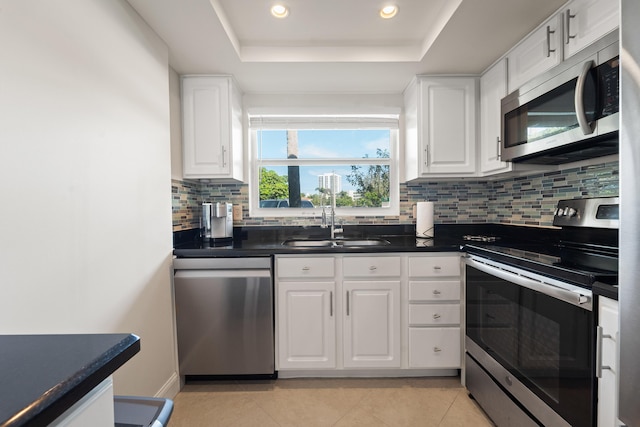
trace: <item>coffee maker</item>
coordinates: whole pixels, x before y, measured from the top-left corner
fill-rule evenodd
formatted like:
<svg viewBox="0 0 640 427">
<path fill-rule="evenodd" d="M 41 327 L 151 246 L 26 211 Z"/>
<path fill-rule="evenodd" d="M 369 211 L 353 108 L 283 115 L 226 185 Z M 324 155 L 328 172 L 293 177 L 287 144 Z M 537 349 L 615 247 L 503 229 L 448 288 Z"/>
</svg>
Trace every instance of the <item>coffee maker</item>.
<svg viewBox="0 0 640 427">
<path fill-rule="evenodd" d="M 202 234 L 204 239 L 216 241 L 229 240 L 233 238 L 233 205 L 230 203 L 202 203 Z"/>
</svg>

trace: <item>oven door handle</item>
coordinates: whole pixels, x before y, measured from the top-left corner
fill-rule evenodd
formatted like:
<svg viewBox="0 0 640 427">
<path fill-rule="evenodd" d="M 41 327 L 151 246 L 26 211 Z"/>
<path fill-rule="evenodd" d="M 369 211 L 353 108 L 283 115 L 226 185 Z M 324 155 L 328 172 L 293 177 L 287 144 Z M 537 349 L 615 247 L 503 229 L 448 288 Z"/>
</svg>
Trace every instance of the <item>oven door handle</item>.
<svg viewBox="0 0 640 427">
<path fill-rule="evenodd" d="M 592 296 L 590 292 L 580 292 L 573 290 L 567 289 L 551 284 L 543 282 L 530 276 L 534 273 L 530 273 L 506 266 L 502 266 L 498 267 L 481 261 L 472 256 L 465 260 L 466 264 L 486 273 L 513 283 L 527 288 L 587 310 L 592 312 Z"/>
</svg>

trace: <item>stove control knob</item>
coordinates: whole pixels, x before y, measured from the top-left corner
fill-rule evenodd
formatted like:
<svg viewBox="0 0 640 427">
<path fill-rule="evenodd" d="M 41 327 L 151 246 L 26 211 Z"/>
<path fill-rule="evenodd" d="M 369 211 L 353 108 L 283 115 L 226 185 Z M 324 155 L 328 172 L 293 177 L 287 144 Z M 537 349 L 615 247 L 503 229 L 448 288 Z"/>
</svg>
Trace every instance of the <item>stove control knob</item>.
<svg viewBox="0 0 640 427">
<path fill-rule="evenodd" d="M 572 217 L 576 215 L 577 214 L 577 210 L 573 208 L 569 208 L 567 213 L 566 215 L 570 217 Z"/>
<path fill-rule="evenodd" d="M 555 212 L 555 215 L 558 216 L 562 216 L 563 212 L 563 209 L 561 208 L 557 208 Z"/>
</svg>

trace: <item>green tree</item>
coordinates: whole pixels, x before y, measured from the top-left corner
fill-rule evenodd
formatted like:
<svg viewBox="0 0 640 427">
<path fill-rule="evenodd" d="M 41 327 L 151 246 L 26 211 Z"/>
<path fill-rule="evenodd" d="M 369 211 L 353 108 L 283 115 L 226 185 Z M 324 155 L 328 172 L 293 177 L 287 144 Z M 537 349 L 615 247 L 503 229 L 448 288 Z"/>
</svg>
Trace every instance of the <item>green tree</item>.
<svg viewBox="0 0 640 427">
<path fill-rule="evenodd" d="M 353 206 L 353 199 L 349 196 L 347 192 L 343 191 L 337 194 L 336 201 L 336 206 L 341 207 L 349 206 Z"/>
<path fill-rule="evenodd" d="M 260 200 L 277 199 L 284 199 L 288 198 L 288 177 L 279 175 L 274 171 L 262 167 L 260 170 L 260 179 L 259 188 Z"/>
<path fill-rule="evenodd" d="M 389 165 L 371 165 L 367 167 L 351 165 L 352 173 L 347 175 L 347 179 L 356 189 L 360 196 L 356 203 L 356 206 L 373 207 L 381 207 L 383 202 L 388 201 L 390 196 Z M 376 154 L 378 158 L 390 158 L 388 150 L 377 149 Z"/>
</svg>

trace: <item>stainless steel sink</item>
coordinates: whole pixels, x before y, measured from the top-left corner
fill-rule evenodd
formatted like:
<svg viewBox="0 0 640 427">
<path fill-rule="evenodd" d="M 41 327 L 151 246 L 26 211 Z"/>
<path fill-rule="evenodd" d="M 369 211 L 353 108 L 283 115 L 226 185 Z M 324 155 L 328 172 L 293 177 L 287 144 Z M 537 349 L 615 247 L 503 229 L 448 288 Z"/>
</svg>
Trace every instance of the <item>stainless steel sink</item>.
<svg viewBox="0 0 640 427">
<path fill-rule="evenodd" d="M 281 245 L 292 247 L 306 248 L 313 247 L 358 247 L 381 246 L 389 245 L 391 243 L 386 240 L 377 238 L 367 239 L 320 239 L 316 240 L 308 239 L 289 239 L 284 241 Z"/>
<path fill-rule="evenodd" d="M 332 240 L 318 240 L 296 239 L 290 239 L 285 241 L 281 244 L 285 246 L 296 247 L 330 247 L 334 245 Z"/>
<path fill-rule="evenodd" d="M 371 246 L 385 246 L 390 244 L 390 242 L 386 240 L 382 239 L 346 239 L 341 241 L 337 241 L 338 244 L 347 247 Z"/>
</svg>

